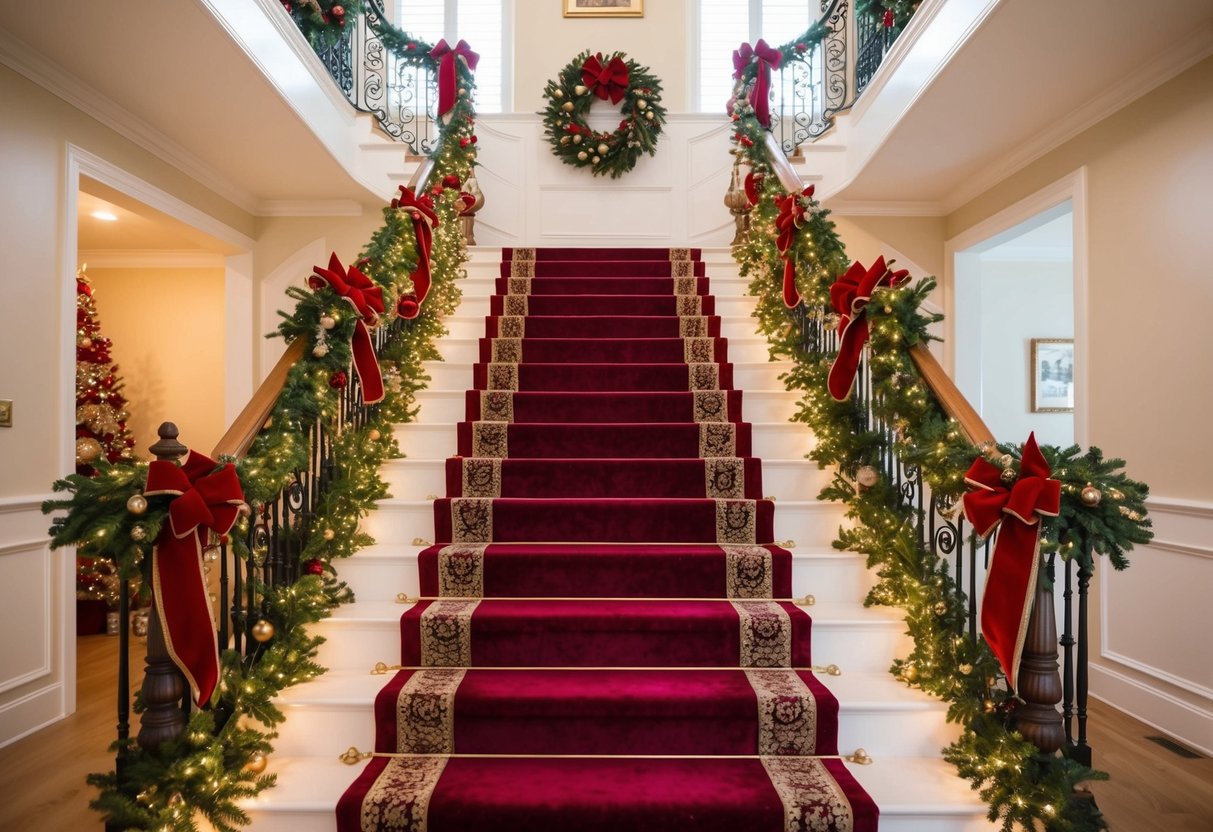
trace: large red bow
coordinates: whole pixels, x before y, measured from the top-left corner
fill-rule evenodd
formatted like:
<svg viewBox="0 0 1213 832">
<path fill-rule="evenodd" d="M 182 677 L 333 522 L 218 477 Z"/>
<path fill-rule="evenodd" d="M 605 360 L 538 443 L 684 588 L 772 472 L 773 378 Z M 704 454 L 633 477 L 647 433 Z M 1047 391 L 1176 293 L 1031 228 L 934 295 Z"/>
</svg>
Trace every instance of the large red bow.
<svg viewBox="0 0 1213 832">
<path fill-rule="evenodd" d="M 1040 516 L 1058 516 L 1060 508 L 1061 483 L 1051 478 L 1051 471 L 1038 446 L 1033 433 L 1024 444 L 1018 478 L 1009 487 L 1001 480 L 1002 470 L 981 457 L 976 458 L 966 474 L 966 482 L 971 488 L 962 499 L 964 513 L 981 537 L 986 538 L 1002 523 L 988 570 L 982 604 L 982 633 L 1004 669 L 1011 687 L 1015 687 L 1034 594 L 1039 563 Z M 1003 524 L 1004 515 L 1014 520 Z"/>
<path fill-rule="evenodd" d="M 400 296 L 397 305 L 397 310 L 401 317 L 408 319 L 416 318 L 431 285 L 430 259 L 433 229 L 439 226 L 439 222 L 432 199 L 427 193 L 418 198 L 413 191 L 404 186 L 400 186 L 400 196 L 392 200 L 391 207 L 405 209 L 412 217 L 417 244 L 417 266 L 410 275 L 413 285 L 413 293 Z"/>
<path fill-rule="evenodd" d="M 908 270 L 890 271 L 881 255 L 867 271 L 857 260 L 831 287 L 830 291 L 832 307 L 840 315 L 839 330 L 839 349 L 828 376 L 828 389 L 835 400 L 845 399 L 852 389 L 864 346 L 870 334 L 865 309 L 876 288 L 898 286 L 908 279 Z"/>
<path fill-rule="evenodd" d="M 790 193 L 775 197 L 779 212 L 776 219 L 777 249 L 784 259 L 783 297 L 786 307 L 793 308 L 799 304 L 801 299 L 795 285 L 795 269 L 791 250 L 798 231 L 804 223 L 809 212 L 809 203 L 815 191 L 815 185 L 809 185 L 800 193 Z M 747 177 L 747 197 L 756 202 L 757 195 L 750 197 L 750 184 Z"/>
<path fill-rule="evenodd" d="M 615 55 L 611 60 L 604 65 L 602 53 L 598 53 L 589 57 L 582 66 L 581 73 L 582 83 L 598 97 L 603 100 L 610 99 L 613 104 L 618 104 L 626 93 L 630 80 L 628 67 L 619 55 Z"/>
<path fill-rule="evenodd" d="M 313 291 L 327 286 L 352 306 L 358 315 L 351 343 L 354 365 L 361 383 L 363 400 L 367 405 L 381 401 L 385 393 L 381 373 L 368 326 L 374 326 L 385 309 L 382 296 L 382 289 L 356 267 L 343 268 L 336 254 L 332 252 L 328 268 L 314 267 L 316 273 L 307 280 Z"/>
<path fill-rule="evenodd" d="M 759 39 L 754 46 L 744 42 L 733 54 L 734 78 L 739 79 L 743 76 L 745 69 L 755 59 L 758 65 L 755 84 L 750 96 L 750 102 L 759 121 L 764 127 L 770 127 L 769 98 L 771 69 L 780 67 L 782 54 L 776 49 L 768 45 L 764 39 Z"/>
<path fill-rule="evenodd" d="M 432 59 L 439 60 L 438 83 L 439 100 L 438 105 L 438 114 L 441 118 L 454 107 L 457 88 L 457 70 L 456 60 L 461 58 L 470 70 L 475 70 L 480 56 L 470 49 L 469 45 L 461 39 L 454 48 L 450 47 L 444 38 L 428 53 Z"/>
<path fill-rule="evenodd" d="M 220 535 L 226 535 L 234 525 L 243 501 L 243 493 L 234 467 L 231 463 L 220 466 L 204 455 L 191 451 L 181 467 L 172 461 L 158 460 L 150 462 L 144 494 L 149 495 L 176 495 L 169 507 L 169 519 L 160 532 L 153 549 L 152 570 L 153 590 L 169 655 L 188 679 L 199 706 L 209 701 L 218 682 L 220 667 L 210 602 L 202 561 L 202 549 L 208 529 Z"/>
</svg>

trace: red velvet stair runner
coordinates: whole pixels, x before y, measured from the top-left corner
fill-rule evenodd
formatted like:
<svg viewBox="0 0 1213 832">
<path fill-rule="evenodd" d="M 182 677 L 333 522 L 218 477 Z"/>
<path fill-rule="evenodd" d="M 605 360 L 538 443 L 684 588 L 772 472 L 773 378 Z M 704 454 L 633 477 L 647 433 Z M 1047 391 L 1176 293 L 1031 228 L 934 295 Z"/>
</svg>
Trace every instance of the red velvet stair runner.
<svg viewBox="0 0 1213 832">
<path fill-rule="evenodd" d="M 376 700 L 377 750 L 418 756 L 373 759 L 337 806 L 340 831 L 454 832 L 681 830 L 871 832 L 877 828 L 877 808 L 839 760 L 818 757 L 837 754 L 837 700 L 809 669 L 811 618 L 787 599 L 791 593 L 791 555 L 773 542 L 773 502 L 762 499 L 761 461 L 751 456 L 751 438 L 697 249 L 506 249 L 454 455 L 446 464 L 447 496 L 434 503 L 436 543 L 418 556 L 423 600 L 401 615 L 401 670 Z"/>
</svg>

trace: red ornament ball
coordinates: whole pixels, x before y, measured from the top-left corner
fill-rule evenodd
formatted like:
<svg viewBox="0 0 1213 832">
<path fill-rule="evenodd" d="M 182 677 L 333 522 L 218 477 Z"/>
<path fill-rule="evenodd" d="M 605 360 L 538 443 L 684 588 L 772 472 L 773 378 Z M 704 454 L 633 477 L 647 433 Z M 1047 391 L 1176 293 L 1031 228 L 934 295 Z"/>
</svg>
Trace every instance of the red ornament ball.
<svg viewBox="0 0 1213 832">
<path fill-rule="evenodd" d="M 454 174 L 448 174 L 443 177 L 442 183 L 444 188 L 454 189 L 460 186 L 461 182 L 458 176 Z"/>
<path fill-rule="evenodd" d="M 893 11 L 891 9 L 884 11 L 883 21 L 884 28 L 893 28 L 895 21 L 895 16 Z"/>
<path fill-rule="evenodd" d="M 329 383 L 330 387 L 334 389 L 342 389 L 346 387 L 348 383 L 348 375 L 343 371 L 337 370 L 330 376 Z"/>
<path fill-rule="evenodd" d="M 461 137 L 459 140 L 459 146 L 462 148 L 466 148 L 470 142 L 467 137 Z"/>
<path fill-rule="evenodd" d="M 306 573 L 313 575 L 322 575 L 324 571 L 324 563 L 319 559 L 313 559 L 304 563 L 304 569 Z"/>
<path fill-rule="evenodd" d="M 335 5 L 331 8 L 331 12 L 334 17 L 341 18 L 345 17 L 346 11 L 343 5 Z"/>
</svg>

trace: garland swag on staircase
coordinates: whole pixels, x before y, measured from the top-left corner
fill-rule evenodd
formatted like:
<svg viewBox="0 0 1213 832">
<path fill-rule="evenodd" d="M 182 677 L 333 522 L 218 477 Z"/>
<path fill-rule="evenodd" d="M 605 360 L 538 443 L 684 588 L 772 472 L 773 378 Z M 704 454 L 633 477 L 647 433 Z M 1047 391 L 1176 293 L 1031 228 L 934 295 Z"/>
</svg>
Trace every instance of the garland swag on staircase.
<svg viewBox="0 0 1213 832">
<path fill-rule="evenodd" d="M 773 502 L 762 499 L 761 461 L 752 456 L 750 426 L 741 420 L 743 393 L 732 389 L 732 369 L 699 254 L 695 249 L 506 249 L 454 457 L 446 462 L 447 495 L 433 503 L 437 543 L 420 553 L 421 600 L 401 616 L 401 669 L 376 698 L 376 751 L 409 756 L 375 757 L 343 796 L 336 811 L 341 832 L 505 830 L 705 830 L 875 832 L 878 809 L 837 756 L 838 701 L 811 670 L 811 618 L 791 596 L 791 554 L 773 542 Z"/>
</svg>

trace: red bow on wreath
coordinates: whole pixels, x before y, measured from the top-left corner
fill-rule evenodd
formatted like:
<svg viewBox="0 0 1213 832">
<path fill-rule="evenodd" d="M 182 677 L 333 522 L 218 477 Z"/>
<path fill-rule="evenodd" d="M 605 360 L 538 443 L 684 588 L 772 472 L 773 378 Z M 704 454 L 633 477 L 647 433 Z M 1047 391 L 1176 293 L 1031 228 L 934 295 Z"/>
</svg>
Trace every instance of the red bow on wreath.
<svg viewBox="0 0 1213 832">
<path fill-rule="evenodd" d="M 220 668 L 210 601 L 202 561 L 202 549 L 208 530 L 222 536 L 230 531 L 244 502 L 243 493 L 234 467 L 231 463 L 220 466 L 204 455 L 191 451 L 182 466 L 166 459 L 150 462 L 144 495 L 176 495 L 169 507 L 169 518 L 155 542 L 152 558 L 153 591 L 169 654 L 188 680 L 200 706 L 209 701 L 218 682 Z"/>
<path fill-rule="evenodd" d="M 439 62 L 438 77 L 438 90 L 439 94 L 438 111 L 439 118 L 445 115 L 454 107 L 457 89 L 456 59 L 462 59 L 469 69 L 475 71 L 480 56 L 470 49 L 469 45 L 462 38 L 453 49 L 447 43 L 445 39 L 441 39 L 428 55 Z"/>
<path fill-rule="evenodd" d="M 801 299 L 795 285 L 795 270 L 791 250 L 796 238 L 797 233 L 804 223 L 809 211 L 809 202 L 815 191 L 815 185 L 809 185 L 800 193 L 790 193 L 775 197 L 778 213 L 776 220 L 777 248 L 784 260 L 783 299 L 787 308 L 793 308 L 800 303 Z M 747 180 L 747 196 L 753 202 L 757 202 L 757 191 L 751 198 L 750 193 L 750 180 L 748 175 Z"/>
<path fill-rule="evenodd" d="M 834 309 L 840 316 L 839 329 L 839 350 L 828 375 L 828 387 L 833 399 L 842 400 L 849 395 L 857 372 L 863 347 L 869 337 L 869 327 L 866 318 L 866 306 L 876 288 L 898 286 L 908 280 L 908 270 L 890 271 L 881 255 L 866 272 L 857 260 L 830 288 L 831 302 Z"/>
<path fill-rule="evenodd" d="M 983 635 L 1002 666 L 1010 685 L 1014 689 L 1026 635 L 1039 564 L 1040 517 L 1059 515 L 1061 483 L 1051 478 L 1051 470 L 1039 449 L 1033 433 L 1024 444 L 1018 478 L 1009 486 L 1001 479 L 1004 471 L 981 457 L 974 460 L 964 479 L 971 488 L 962 498 L 964 512 L 981 538 L 986 538 L 1001 524 L 988 572 L 983 597 L 981 622 Z"/>
<path fill-rule="evenodd" d="M 618 54 L 604 65 L 602 53 L 597 53 L 586 60 L 581 69 L 582 83 L 599 98 L 603 100 L 610 99 L 613 104 L 619 104 L 627 91 L 630 80 L 628 67 Z"/>
<path fill-rule="evenodd" d="M 754 46 L 744 42 L 733 54 L 733 61 L 735 69 L 733 77 L 738 80 L 743 76 L 745 69 L 755 59 L 758 64 L 755 84 L 749 98 L 757 118 L 764 127 L 770 127 L 769 101 L 770 79 L 771 69 L 780 67 L 782 54 L 776 49 L 768 45 L 764 39 L 759 39 Z"/>
<path fill-rule="evenodd" d="M 378 316 L 385 311 L 382 295 L 382 289 L 356 267 L 343 268 L 336 254 L 332 252 L 328 268 L 314 267 L 315 273 L 308 280 L 309 287 L 315 290 L 328 287 L 353 307 L 358 315 L 351 342 L 354 365 L 361 383 L 364 404 L 373 404 L 383 400 L 384 388 L 380 369 L 369 330 L 378 323 Z"/>
<path fill-rule="evenodd" d="M 430 258 L 433 230 L 440 225 L 432 199 L 427 193 L 418 198 L 413 191 L 404 186 L 400 186 L 400 197 L 392 200 L 391 207 L 405 209 L 412 217 L 417 244 L 418 259 L 416 268 L 410 275 L 414 289 L 412 294 L 403 295 L 398 299 L 397 308 L 398 314 L 405 319 L 415 319 L 431 285 Z"/>
</svg>

